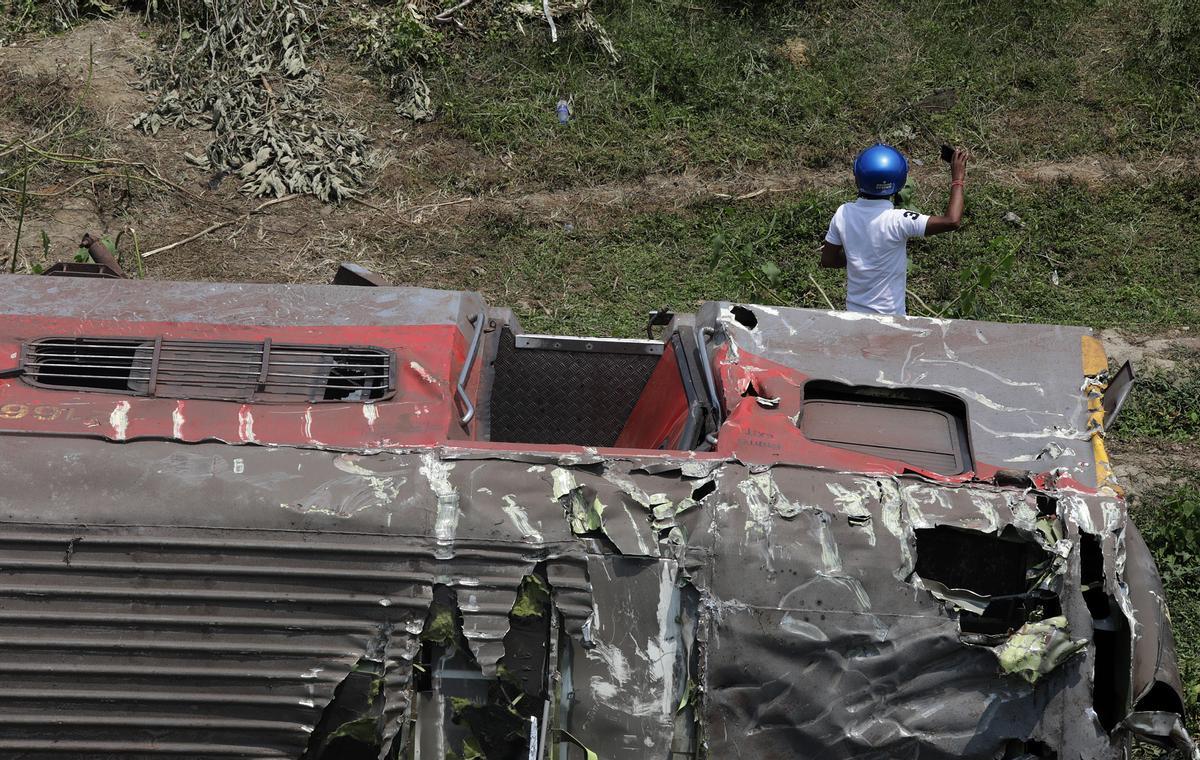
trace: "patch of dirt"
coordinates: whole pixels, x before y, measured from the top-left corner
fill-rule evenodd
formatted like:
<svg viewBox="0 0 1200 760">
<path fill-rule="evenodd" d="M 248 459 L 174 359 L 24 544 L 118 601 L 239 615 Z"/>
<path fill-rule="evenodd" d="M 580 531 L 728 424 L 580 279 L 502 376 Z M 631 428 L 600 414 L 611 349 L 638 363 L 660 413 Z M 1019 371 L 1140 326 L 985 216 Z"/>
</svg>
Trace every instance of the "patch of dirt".
<svg viewBox="0 0 1200 760">
<path fill-rule="evenodd" d="M 1110 441 L 1108 447 L 1113 464 L 1113 471 L 1134 506 L 1139 498 L 1152 491 L 1170 487 L 1179 482 L 1178 473 L 1200 471 L 1200 442 L 1177 443 L 1157 442 L 1150 446 Z"/>
<path fill-rule="evenodd" d="M 151 43 L 141 34 L 145 27 L 132 14 L 123 14 L 113 19 L 95 21 L 77 26 L 65 34 L 43 38 L 33 38 L 0 49 L 0 70 L 14 73 L 27 78 L 52 77 L 65 83 L 77 92 L 84 93 L 82 105 L 107 125 L 114 126 L 128 113 L 144 103 L 144 94 L 130 86 L 137 81 L 136 66 L 139 59 L 151 51 Z"/>
<path fill-rule="evenodd" d="M 1080 157 L 1068 162 L 1034 162 L 1017 167 L 1010 171 L 991 175 L 996 178 L 1024 184 L 1049 185 L 1063 183 L 1078 184 L 1093 188 L 1100 188 L 1114 181 L 1141 185 L 1157 179 L 1168 179 L 1195 173 L 1200 167 L 1200 160 L 1192 158 L 1163 158 L 1158 161 L 1135 163 L 1104 157 Z"/>
<path fill-rule="evenodd" d="M 1119 363 L 1130 361 L 1136 370 L 1172 370 L 1181 356 L 1200 357 L 1200 336 L 1186 326 L 1165 332 L 1150 334 L 1139 334 L 1118 328 L 1112 328 L 1101 331 L 1100 336 L 1110 360 Z"/>
<path fill-rule="evenodd" d="M 805 39 L 798 37 L 792 37 L 779 46 L 779 55 L 797 68 L 804 68 L 808 66 L 810 62 L 809 53 L 809 46 Z"/>
<path fill-rule="evenodd" d="M 1149 442 L 1127 442 L 1110 437 L 1107 441 L 1116 476 L 1135 506 L 1138 496 L 1178 483 L 1178 473 L 1200 471 L 1200 440 L 1177 443 L 1159 441 Z M 1099 334 L 1111 363 L 1130 361 L 1137 372 L 1173 370 L 1181 358 L 1200 356 L 1200 335 L 1186 327 L 1161 332 L 1142 334 L 1118 328 L 1104 330 Z M 1133 393 L 1137 394 L 1136 381 Z"/>
</svg>

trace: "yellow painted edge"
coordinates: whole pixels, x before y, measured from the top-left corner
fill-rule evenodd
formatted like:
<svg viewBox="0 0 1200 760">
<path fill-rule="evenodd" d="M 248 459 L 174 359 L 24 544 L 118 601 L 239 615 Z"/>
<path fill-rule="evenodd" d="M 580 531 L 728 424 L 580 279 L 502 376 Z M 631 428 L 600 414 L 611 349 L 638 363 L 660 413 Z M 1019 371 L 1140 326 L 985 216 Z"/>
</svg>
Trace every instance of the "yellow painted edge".
<svg viewBox="0 0 1200 760">
<path fill-rule="evenodd" d="M 1108 369 L 1108 359 L 1101 342 L 1093 336 L 1086 335 L 1081 337 L 1081 348 L 1082 370 L 1086 379 L 1085 390 L 1088 400 L 1088 409 L 1089 413 L 1087 427 L 1096 465 L 1097 487 L 1101 490 L 1123 495 L 1123 491 L 1113 475 L 1111 464 L 1104 440 L 1104 411 L 1102 403 L 1102 396 L 1107 386 L 1107 382 L 1099 382 L 1098 377 Z"/>
<path fill-rule="evenodd" d="M 1082 371 L 1085 376 L 1095 376 L 1106 370 L 1108 366 L 1108 359 L 1101 342 L 1093 336 L 1085 335 L 1081 337 Z"/>
</svg>

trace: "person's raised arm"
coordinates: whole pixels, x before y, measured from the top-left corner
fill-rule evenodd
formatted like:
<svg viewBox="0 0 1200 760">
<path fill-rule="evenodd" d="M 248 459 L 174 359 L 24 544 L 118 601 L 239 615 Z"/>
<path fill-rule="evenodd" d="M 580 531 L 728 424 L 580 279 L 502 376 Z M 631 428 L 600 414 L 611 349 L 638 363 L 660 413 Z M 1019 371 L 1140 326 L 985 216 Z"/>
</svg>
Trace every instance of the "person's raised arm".
<svg viewBox="0 0 1200 760">
<path fill-rule="evenodd" d="M 932 216 L 928 219 L 925 230 L 926 236 L 939 234 L 956 230 L 960 227 L 964 203 L 964 189 L 966 173 L 966 165 L 970 155 L 964 148 L 956 148 L 951 163 L 951 185 L 950 198 L 944 216 Z"/>
</svg>

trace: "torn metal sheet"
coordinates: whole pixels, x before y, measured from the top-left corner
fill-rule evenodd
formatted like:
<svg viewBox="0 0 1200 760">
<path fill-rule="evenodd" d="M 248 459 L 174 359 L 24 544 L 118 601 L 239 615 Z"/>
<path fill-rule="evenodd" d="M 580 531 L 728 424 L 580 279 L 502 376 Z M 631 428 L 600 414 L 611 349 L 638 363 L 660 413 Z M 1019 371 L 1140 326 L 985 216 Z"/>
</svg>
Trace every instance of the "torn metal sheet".
<svg viewBox="0 0 1200 760">
<path fill-rule="evenodd" d="M 501 393 L 488 369 L 504 329 L 520 333 L 512 315 L 469 296 L 392 288 L 203 286 L 209 305 L 184 286 L 137 282 L 64 283 L 13 277 L 0 284 L 13 298 L 0 306 L 0 668 L 0 756 L 100 758 L 518 758 L 522 760 L 771 757 L 888 758 L 1124 758 L 1132 736 L 1192 752 L 1166 606 L 1153 560 L 1107 478 L 1091 395 L 1101 383 L 1081 329 L 891 318 L 721 304 L 702 307 L 695 338 L 670 354 L 680 370 L 710 361 L 723 424 L 693 425 L 696 440 L 685 450 L 504 442 L 489 436 L 489 394 Z M 21 379 L 21 345 L 48 332 L 68 335 L 245 336 L 384 346 L 407 372 L 388 401 L 277 404 L 126 397 L 119 388 L 36 388 Z M 946 447 L 923 459 L 897 438 L 813 441 L 803 434 L 804 404 L 813 401 L 927 411 L 921 434 Z M 467 394 L 479 417 L 464 427 L 456 384 L 479 312 L 487 318 Z M 686 408 L 708 389 L 680 382 L 670 408 Z"/>
</svg>

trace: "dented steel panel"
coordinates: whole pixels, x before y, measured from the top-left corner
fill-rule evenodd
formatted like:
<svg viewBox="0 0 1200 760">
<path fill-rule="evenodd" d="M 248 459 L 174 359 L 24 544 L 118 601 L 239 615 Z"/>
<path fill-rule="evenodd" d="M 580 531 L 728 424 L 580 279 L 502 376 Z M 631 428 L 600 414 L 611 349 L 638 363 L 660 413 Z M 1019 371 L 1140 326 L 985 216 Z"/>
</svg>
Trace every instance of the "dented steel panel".
<svg viewBox="0 0 1200 760">
<path fill-rule="evenodd" d="M 461 757 L 578 758 L 1124 758 L 1132 735 L 1195 752 L 1181 722 L 1181 686 L 1158 575 L 1115 487 L 1094 475 L 1104 461 L 1091 390 L 1104 384 L 1081 329 L 884 318 L 710 303 L 697 324 L 717 329 L 710 348 L 727 417 L 714 451 L 663 452 L 470 441 L 479 428 L 458 426 L 454 394 L 477 297 L 400 289 L 204 286 L 211 308 L 176 285 L 4 278 L 0 342 L 20 342 L 38 317 L 138 329 L 286 334 L 303 327 L 323 343 L 392 336 L 395 350 L 417 352 L 428 375 L 398 389 L 396 404 L 421 392 L 423 409 L 384 406 L 375 431 L 356 427 L 363 405 L 332 406 L 335 446 L 280 417 L 254 436 L 178 435 L 169 408 L 143 407 L 119 436 L 104 425 L 41 429 L 16 377 L 0 378 L 0 401 L 29 407 L 0 428 L 0 757 L 145 758 L 408 758 L 414 746 L 438 746 Z M 974 470 L 950 476 L 806 440 L 797 427 L 808 379 L 940 390 L 967 404 Z M 240 406 L 207 401 L 205 424 L 222 430 Z M 983 584 L 965 558 L 991 552 L 999 569 Z M 468 391 L 489 387 L 484 356 Z"/>
<path fill-rule="evenodd" d="M 223 737 L 221 747 L 194 756 L 298 756 L 338 685 L 375 643 L 388 673 L 389 720 L 403 720 L 407 677 L 434 583 L 446 583 L 457 593 L 465 637 L 487 675 L 494 676 L 520 580 L 544 561 L 571 645 L 574 701 L 560 725 L 603 757 L 665 757 L 688 681 L 696 684 L 707 757 L 814 753 L 826 757 L 997 757 L 1009 740 L 1041 740 L 1067 757 L 1122 757 L 1122 731 L 1110 737 L 1090 714 L 1092 653 L 1086 648 L 1056 664 L 1034 683 L 1004 669 L 997 648 L 963 637 L 955 593 L 931 593 L 915 574 L 913 530 L 943 524 L 992 533 L 1010 525 L 1063 560 L 1051 577 L 1073 637 L 1087 640 L 1091 626 L 1072 547 L 1080 530 L 1095 531 L 1115 569 L 1129 552 L 1105 521 L 1122 514 L 1115 498 L 1070 491 L 1047 514 L 1037 495 L 983 486 L 935 487 L 915 477 L 879 479 L 788 466 L 758 472 L 729 460 L 707 475 L 687 461 L 653 476 L 641 471 L 646 462 L 613 460 L 592 464 L 455 451 L 359 456 L 326 452 L 47 439 L 37 450 L 0 437 L 5 584 L 0 666 L 10 685 L 0 710 L 0 748 L 31 750 L 44 746 L 47 719 L 81 757 L 171 754 Z M 1179 684 L 1158 640 L 1135 658 L 1135 672 L 1162 672 L 1168 685 Z M 598 511 L 599 530 L 571 525 L 563 510 L 576 497 Z M 1115 572 L 1107 590 L 1124 608 L 1134 595 Z M 680 588 L 698 590 L 698 610 L 680 615 Z M 688 642 L 705 650 L 706 671 L 689 671 Z M 1055 523 L 1064 538 L 1052 541 L 1038 529 L 1039 520 Z M 704 635 L 680 627 L 704 611 Z M 710 477 L 716 487 L 696 502 L 690 496 Z"/>
<path fill-rule="evenodd" d="M 747 327 L 734 315 L 731 304 L 711 303 L 700 309 L 697 324 L 719 327 L 718 340 L 728 347 L 726 362 L 738 366 L 738 378 L 744 383 L 758 378 L 772 397 L 802 393 L 798 386 L 807 380 L 830 380 L 853 385 L 931 389 L 954 395 L 966 404 L 976 460 L 994 468 L 1046 472 L 1061 468 L 1081 483 L 1095 485 L 1095 460 L 1089 443 L 1088 402 L 1080 388 L 1083 378 L 1080 355 L 1082 338 L 1091 334 L 1086 328 L 1038 325 L 1006 324 L 763 307 L 741 307 L 754 315 L 754 327 Z M 750 448 L 752 435 L 746 433 L 740 449 Z M 756 432 L 762 427 L 749 421 Z"/>
</svg>

